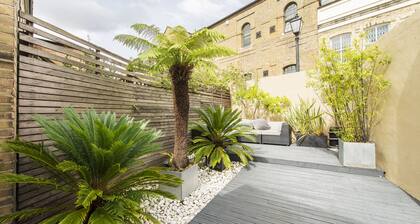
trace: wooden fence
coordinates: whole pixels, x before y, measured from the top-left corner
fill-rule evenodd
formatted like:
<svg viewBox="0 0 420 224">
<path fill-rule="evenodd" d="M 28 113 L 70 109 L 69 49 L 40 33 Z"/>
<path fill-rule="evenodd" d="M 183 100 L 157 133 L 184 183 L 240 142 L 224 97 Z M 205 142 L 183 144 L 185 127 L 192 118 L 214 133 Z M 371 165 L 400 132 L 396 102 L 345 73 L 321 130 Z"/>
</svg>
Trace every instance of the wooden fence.
<svg viewBox="0 0 420 224">
<path fill-rule="evenodd" d="M 18 134 L 22 140 L 40 143 L 50 147 L 51 143 L 33 119 L 34 115 L 39 114 L 51 117 L 60 117 L 64 107 L 71 106 L 81 111 L 91 107 L 99 111 L 113 111 L 119 114 L 128 114 L 136 118 L 150 120 L 150 126 L 162 130 L 165 136 L 159 140 L 164 149 L 171 149 L 173 144 L 174 122 L 171 91 L 158 86 L 156 78 L 137 73 L 128 72 L 125 68 L 128 60 L 106 50 L 87 41 L 81 39 L 57 27 L 30 15 L 20 13 L 19 33 L 18 102 Z M 19 185 L 17 189 L 17 209 L 22 209 L 37 206 L 51 205 L 51 203 L 65 203 L 71 196 L 62 194 L 58 192 L 32 185 Z M 192 111 L 196 108 L 211 104 L 221 104 L 230 107 L 230 95 L 225 91 L 220 92 L 201 91 L 192 93 L 190 98 Z M 43 176 L 47 175 L 46 171 L 35 164 L 27 158 L 20 156 L 18 160 L 18 172 L 38 176 Z M 159 153 L 144 159 L 148 164 L 162 160 Z M 191 112 L 191 120 L 196 119 L 197 115 Z M 38 220 L 30 220 L 32 224 Z"/>
</svg>

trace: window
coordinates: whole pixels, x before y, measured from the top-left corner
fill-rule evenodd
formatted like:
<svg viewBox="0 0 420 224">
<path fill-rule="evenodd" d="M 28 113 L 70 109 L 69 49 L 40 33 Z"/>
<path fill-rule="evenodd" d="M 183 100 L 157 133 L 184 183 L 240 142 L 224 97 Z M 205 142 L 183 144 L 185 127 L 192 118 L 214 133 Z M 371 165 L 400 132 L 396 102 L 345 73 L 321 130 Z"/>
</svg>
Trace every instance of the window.
<svg viewBox="0 0 420 224">
<path fill-rule="evenodd" d="M 252 78 L 252 73 L 246 73 L 244 74 L 245 80 L 251 80 Z"/>
<path fill-rule="evenodd" d="M 381 37 L 389 31 L 389 24 L 383 24 L 375 26 L 374 26 L 368 29 L 366 33 L 367 33 L 366 39 L 367 37 L 367 43 L 368 45 L 374 43 L 380 39 L 380 37 Z"/>
<path fill-rule="evenodd" d="M 330 44 L 331 48 L 338 52 L 340 55 L 340 60 L 343 60 L 343 53 L 346 48 L 351 47 L 351 33 L 344 33 L 330 38 Z"/>
<path fill-rule="evenodd" d="M 287 5 L 285 9 L 284 14 L 285 21 L 288 21 L 294 18 L 298 15 L 297 10 L 297 4 L 293 2 Z"/>
<path fill-rule="evenodd" d="M 248 23 L 247 23 L 243 25 L 242 30 L 242 47 L 249 47 L 251 44 L 251 25 Z"/>
<path fill-rule="evenodd" d="M 275 32 L 276 31 L 276 27 L 275 26 L 271 26 L 270 29 L 270 34 Z"/>
<path fill-rule="evenodd" d="M 295 18 L 298 17 L 297 6 L 298 5 L 294 2 L 291 2 L 293 3 L 289 3 L 285 8 L 284 13 L 285 33 L 292 31 L 291 30 L 290 21 Z"/>
<path fill-rule="evenodd" d="M 269 75 L 269 71 L 268 70 L 264 70 L 263 73 L 263 77 L 267 77 Z"/>
<path fill-rule="evenodd" d="M 259 32 L 256 32 L 256 37 L 257 39 L 261 37 L 262 36 L 261 31 L 257 31 Z"/>
<path fill-rule="evenodd" d="M 283 69 L 283 74 L 285 74 L 297 72 L 296 64 L 290 64 L 292 65 L 285 66 Z"/>
</svg>

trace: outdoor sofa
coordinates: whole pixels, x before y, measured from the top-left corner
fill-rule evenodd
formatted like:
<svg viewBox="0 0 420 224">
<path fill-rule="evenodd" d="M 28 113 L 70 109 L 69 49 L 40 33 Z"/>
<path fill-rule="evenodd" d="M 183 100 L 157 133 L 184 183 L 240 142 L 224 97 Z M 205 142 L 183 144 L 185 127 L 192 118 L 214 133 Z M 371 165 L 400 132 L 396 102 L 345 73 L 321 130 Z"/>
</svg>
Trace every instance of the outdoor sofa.
<svg viewBox="0 0 420 224">
<path fill-rule="evenodd" d="M 289 125 L 285 122 L 267 122 L 268 126 L 267 125 L 264 129 L 266 130 L 257 130 L 261 128 L 259 128 L 254 125 L 252 125 L 253 130 L 252 131 L 255 135 L 256 136 L 256 140 L 255 141 L 251 141 L 245 138 L 241 137 L 239 139 L 240 142 L 248 143 L 265 144 L 280 145 L 289 146 L 291 143 L 291 129 Z M 251 127 L 249 121 L 244 121 L 243 124 Z M 255 124 L 255 119 L 254 121 L 250 121 L 254 124 Z"/>
</svg>

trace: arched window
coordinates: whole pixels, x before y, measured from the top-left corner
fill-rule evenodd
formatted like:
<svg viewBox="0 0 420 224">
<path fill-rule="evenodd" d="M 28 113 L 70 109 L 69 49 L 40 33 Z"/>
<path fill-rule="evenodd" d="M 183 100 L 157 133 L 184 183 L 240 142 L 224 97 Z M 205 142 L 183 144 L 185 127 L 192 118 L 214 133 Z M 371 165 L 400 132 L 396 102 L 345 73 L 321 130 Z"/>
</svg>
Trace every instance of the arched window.
<svg viewBox="0 0 420 224">
<path fill-rule="evenodd" d="M 293 3 L 290 3 L 285 7 L 284 14 L 285 21 L 288 21 L 294 18 L 298 15 L 297 8 L 297 4 L 295 2 L 291 2 Z"/>
<path fill-rule="evenodd" d="M 293 73 L 297 72 L 297 69 L 296 64 L 292 64 L 285 66 L 283 69 L 283 74 Z"/>
<path fill-rule="evenodd" d="M 247 23 L 243 25 L 242 30 L 242 47 L 249 47 L 251 44 L 251 25 L 248 23 Z"/>
<path fill-rule="evenodd" d="M 294 2 L 292 2 L 287 5 L 286 6 L 284 10 L 284 17 L 285 29 L 285 33 L 292 31 L 291 30 L 290 21 L 297 17 L 298 17 L 298 13 L 297 8 L 298 10 L 297 4 Z"/>
</svg>

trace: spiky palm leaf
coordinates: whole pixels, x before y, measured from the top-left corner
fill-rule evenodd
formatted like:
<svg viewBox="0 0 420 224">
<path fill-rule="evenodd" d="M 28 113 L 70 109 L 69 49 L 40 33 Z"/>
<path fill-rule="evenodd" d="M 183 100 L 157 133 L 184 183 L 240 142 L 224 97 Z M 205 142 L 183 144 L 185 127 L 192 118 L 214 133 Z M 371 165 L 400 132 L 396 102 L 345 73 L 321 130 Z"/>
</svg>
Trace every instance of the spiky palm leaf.
<svg viewBox="0 0 420 224">
<path fill-rule="evenodd" d="M 174 101 L 176 125 L 174 153 L 174 159 L 173 164 L 175 168 L 182 169 L 188 165 L 187 152 L 187 132 L 189 104 L 189 81 L 194 70 L 204 68 L 215 67 L 213 59 L 234 54 L 233 50 L 217 44 L 224 39 L 223 35 L 215 31 L 205 28 L 190 34 L 183 26 L 168 27 L 165 32 L 161 32 L 154 26 L 143 24 L 134 24 L 132 27 L 138 35 L 136 36 L 125 34 L 116 36 L 115 40 L 120 41 L 126 46 L 139 51 L 139 57 L 131 62 L 129 68 L 132 69 L 138 68 L 140 71 L 145 68 L 145 64 L 150 65 L 149 70 L 153 73 L 168 73 L 174 92 Z M 166 79 L 162 81 L 166 84 Z"/>
<path fill-rule="evenodd" d="M 196 162 L 201 161 L 204 157 L 208 162 L 210 167 L 215 168 L 220 162 L 227 168 L 231 168 L 231 162 L 228 153 L 236 154 L 242 163 L 246 165 L 249 161 L 253 159 L 251 155 L 253 151 L 250 147 L 238 141 L 239 137 L 249 138 L 251 140 L 255 138 L 248 128 L 240 125 L 240 111 L 225 108 L 221 106 L 212 106 L 205 109 L 198 110 L 200 121 L 193 123 L 192 128 L 191 129 L 201 133 L 201 134 L 193 139 L 190 148 L 190 152 L 194 154 Z"/>
<path fill-rule="evenodd" d="M 104 113 L 98 114 L 94 111 L 90 110 L 79 115 L 74 109 L 66 108 L 64 112 L 64 120 L 52 120 L 41 117 L 35 118 L 45 133 L 54 143 L 54 147 L 62 151 L 65 155 L 65 160 L 61 161 L 45 147 L 38 145 L 17 140 L 9 142 L 6 146 L 9 150 L 27 156 L 48 170 L 52 174 L 52 178 L 41 178 L 18 174 L 0 173 L 0 182 L 7 183 L 20 183 L 45 185 L 57 190 L 73 193 L 75 197 L 74 206 L 47 208 L 35 208 L 0 217 L 0 223 L 5 223 L 13 219 L 22 220 L 51 211 L 61 211 L 57 214 L 42 221 L 43 224 L 88 223 L 140 223 L 145 220 L 158 222 L 141 207 L 141 200 L 158 195 L 173 198 L 170 194 L 152 189 L 159 184 L 171 186 L 177 186 L 182 181 L 174 176 L 161 173 L 162 168 L 148 168 L 140 170 L 136 169 L 140 157 L 159 150 L 159 146 L 153 142 L 161 136 L 160 132 L 147 128 L 147 120 L 135 121 L 128 116 L 116 117 L 115 113 Z"/>
</svg>

